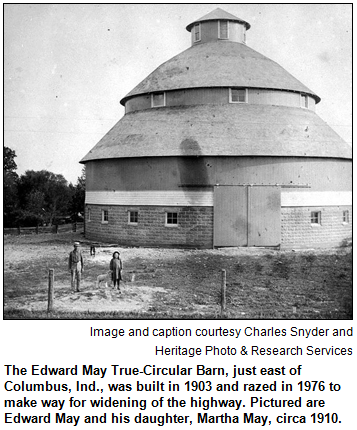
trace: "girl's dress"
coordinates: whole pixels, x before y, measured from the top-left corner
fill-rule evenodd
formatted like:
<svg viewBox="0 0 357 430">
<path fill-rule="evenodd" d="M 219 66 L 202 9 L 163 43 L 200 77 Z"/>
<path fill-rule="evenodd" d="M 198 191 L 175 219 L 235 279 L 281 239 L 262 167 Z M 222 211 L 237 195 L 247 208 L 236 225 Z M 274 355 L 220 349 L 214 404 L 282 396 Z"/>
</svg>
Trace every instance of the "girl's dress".
<svg viewBox="0 0 357 430">
<path fill-rule="evenodd" d="M 114 284 L 114 287 L 117 283 L 119 287 L 119 282 L 122 278 L 121 277 L 122 263 L 120 259 L 117 259 L 113 258 L 110 263 L 110 269 L 112 272 L 112 280 Z"/>
</svg>

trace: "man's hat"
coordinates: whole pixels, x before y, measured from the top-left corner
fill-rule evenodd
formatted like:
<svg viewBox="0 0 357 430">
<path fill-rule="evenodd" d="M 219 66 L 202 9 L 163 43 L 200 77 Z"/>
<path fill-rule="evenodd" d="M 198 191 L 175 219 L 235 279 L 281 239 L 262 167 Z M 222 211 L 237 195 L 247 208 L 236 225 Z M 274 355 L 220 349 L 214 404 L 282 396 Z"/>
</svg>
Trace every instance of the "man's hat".
<svg viewBox="0 0 357 430">
<path fill-rule="evenodd" d="M 80 246 L 80 243 L 78 242 L 74 242 L 74 246 L 76 247 Z"/>
</svg>

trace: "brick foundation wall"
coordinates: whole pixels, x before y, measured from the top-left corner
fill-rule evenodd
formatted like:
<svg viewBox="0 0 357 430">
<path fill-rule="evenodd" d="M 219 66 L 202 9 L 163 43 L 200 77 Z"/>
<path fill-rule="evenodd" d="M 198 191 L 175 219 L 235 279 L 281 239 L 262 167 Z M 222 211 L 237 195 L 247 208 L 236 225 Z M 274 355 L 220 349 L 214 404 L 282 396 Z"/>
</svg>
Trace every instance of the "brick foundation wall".
<svg viewBox="0 0 357 430">
<path fill-rule="evenodd" d="M 329 207 L 283 207 L 281 210 L 281 246 L 284 248 L 316 248 L 342 246 L 345 240 L 352 238 L 352 206 L 331 206 Z M 311 212 L 316 212 L 321 211 L 321 225 L 311 224 Z M 349 223 L 343 223 L 343 211 L 349 210 Z"/>
<path fill-rule="evenodd" d="M 131 246 L 145 246 L 199 248 L 213 248 L 213 207 L 134 207 L 86 205 L 86 239 Z M 281 212 L 281 248 L 316 248 L 341 246 L 347 239 L 352 239 L 352 206 L 340 206 L 338 207 L 282 207 Z M 178 212 L 178 226 L 165 226 L 166 212 Z M 128 225 L 128 214 L 129 210 L 138 212 L 139 221 L 137 225 Z M 321 211 L 321 225 L 311 224 L 311 212 Z M 107 209 L 109 216 L 108 223 L 101 223 L 101 209 Z M 349 210 L 349 223 L 343 223 L 343 210 Z M 91 220 L 88 222 L 88 208 L 91 212 Z"/>
<path fill-rule="evenodd" d="M 178 247 L 197 248 L 213 248 L 213 207 L 160 207 L 148 206 L 144 207 L 136 206 L 132 207 L 112 206 L 86 205 L 86 220 L 85 235 L 87 239 L 97 241 L 103 241 L 111 243 L 117 243 L 121 245 L 142 246 Z M 166 212 L 178 212 L 178 226 L 165 226 Z M 128 211 L 137 211 L 139 219 L 137 225 L 128 224 Z M 108 223 L 102 223 L 101 216 L 102 209 L 108 210 Z M 90 221 L 88 221 L 88 209 L 90 209 Z"/>
</svg>

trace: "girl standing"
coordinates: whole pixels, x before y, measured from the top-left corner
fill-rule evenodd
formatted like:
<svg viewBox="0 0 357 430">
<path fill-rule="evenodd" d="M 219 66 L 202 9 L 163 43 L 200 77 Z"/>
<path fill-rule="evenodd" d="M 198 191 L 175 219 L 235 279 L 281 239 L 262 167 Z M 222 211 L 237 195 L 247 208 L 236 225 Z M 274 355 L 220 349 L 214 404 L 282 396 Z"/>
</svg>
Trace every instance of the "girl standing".
<svg viewBox="0 0 357 430">
<path fill-rule="evenodd" d="M 122 278 L 121 274 L 122 270 L 122 262 L 120 258 L 120 254 L 117 250 L 113 253 L 113 257 L 110 262 L 110 269 L 112 273 L 112 278 L 114 289 L 117 285 L 118 292 L 121 292 L 120 287 L 120 281 Z"/>
</svg>

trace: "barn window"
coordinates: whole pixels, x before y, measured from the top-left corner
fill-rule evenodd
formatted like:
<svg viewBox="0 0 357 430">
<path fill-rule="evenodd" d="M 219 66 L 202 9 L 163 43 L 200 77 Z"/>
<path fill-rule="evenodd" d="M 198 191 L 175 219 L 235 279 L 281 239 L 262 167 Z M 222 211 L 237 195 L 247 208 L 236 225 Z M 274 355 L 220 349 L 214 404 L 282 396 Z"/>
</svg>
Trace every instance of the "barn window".
<svg viewBox="0 0 357 430">
<path fill-rule="evenodd" d="M 88 208 L 87 213 L 87 221 L 90 222 L 91 220 L 91 210 L 92 209 Z"/>
<path fill-rule="evenodd" d="M 200 25 L 199 23 L 194 25 L 194 42 L 197 42 L 201 40 L 201 23 Z"/>
<path fill-rule="evenodd" d="M 102 217 L 102 223 L 108 223 L 109 217 L 109 211 L 106 209 L 105 209 L 101 211 Z"/>
<path fill-rule="evenodd" d="M 155 93 L 151 95 L 151 107 L 158 107 L 165 106 L 166 104 L 166 99 L 165 92 L 158 92 L 160 93 Z"/>
<path fill-rule="evenodd" d="M 165 225 L 168 226 L 178 226 L 178 213 L 176 212 L 167 212 L 166 215 L 166 220 Z"/>
<path fill-rule="evenodd" d="M 319 211 L 315 211 L 317 212 L 311 212 L 311 224 L 317 225 L 321 225 L 321 212 Z"/>
<path fill-rule="evenodd" d="M 128 214 L 128 224 L 137 225 L 138 223 L 138 211 L 129 211 Z"/>
<path fill-rule="evenodd" d="M 347 210 L 343 211 L 343 223 L 347 223 L 345 224 L 349 223 L 349 212 L 350 211 Z"/>
<path fill-rule="evenodd" d="M 246 103 L 247 101 L 247 89 L 237 89 L 231 88 L 230 91 L 230 103 Z"/>
<path fill-rule="evenodd" d="M 228 21 L 223 21 L 219 20 L 218 23 L 218 35 L 219 39 L 227 39 L 229 38 L 228 31 Z"/>
<path fill-rule="evenodd" d="M 304 94 L 301 94 L 301 107 L 306 108 L 308 108 L 308 96 Z"/>
</svg>

